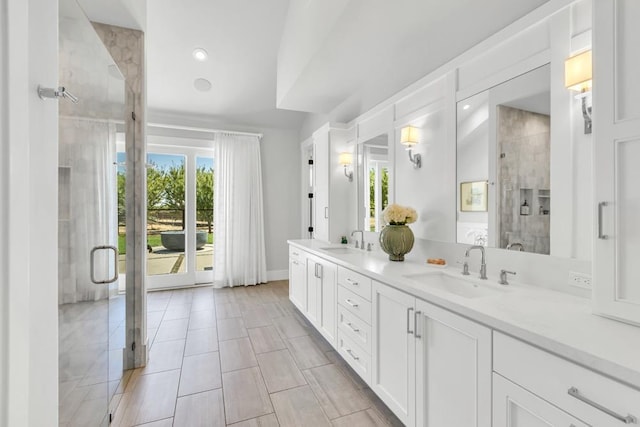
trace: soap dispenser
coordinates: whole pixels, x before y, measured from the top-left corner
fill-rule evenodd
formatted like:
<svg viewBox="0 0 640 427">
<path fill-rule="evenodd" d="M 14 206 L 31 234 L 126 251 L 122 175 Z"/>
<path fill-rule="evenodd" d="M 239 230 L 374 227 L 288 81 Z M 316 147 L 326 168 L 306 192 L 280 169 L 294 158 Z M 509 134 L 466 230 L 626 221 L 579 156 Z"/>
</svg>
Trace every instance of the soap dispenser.
<svg viewBox="0 0 640 427">
<path fill-rule="evenodd" d="M 530 213 L 530 207 L 528 204 L 526 198 L 520 208 L 520 214 L 523 215 L 529 215 Z"/>
</svg>

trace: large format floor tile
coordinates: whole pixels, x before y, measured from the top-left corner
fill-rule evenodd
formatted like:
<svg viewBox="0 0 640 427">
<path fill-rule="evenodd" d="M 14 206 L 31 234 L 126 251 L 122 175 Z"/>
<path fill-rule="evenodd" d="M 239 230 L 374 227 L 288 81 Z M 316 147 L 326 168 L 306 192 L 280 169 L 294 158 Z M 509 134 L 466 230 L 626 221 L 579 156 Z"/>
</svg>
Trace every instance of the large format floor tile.
<svg viewBox="0 0 640 427">
<path fill-rule="evenodd" d="M 276 393 L 271 396 L 276 413 L 281 426 L 285 427 L 310 426 L 318 427 L 331 425 L 327 417 L 324 413 L 310 387 L 304 386 L 299 388 L 291 389 Z"/>
<path fill-rule="evenodd" d="M 218 389 L 216 390 L 208 391 L 178 398 L 175 412 L 174 423 L 175 426 L 201 427 L 212 427 L 225 426 L 224 408 L 222 391 Z"/>
<path fill-rule="evenodd" d="M 272 393 L 306 384 L 305 378 L 296 365 L 288 350 L 273 351 L 275 352 L 262 353 L 257 356 L 261 371 L 268 390 L 271 394 Z"/>
<path fill-rule="evenodd" d="M 252 368 L 225 373 L 223 375 L 223 388 L 226 419 L 227 423 L 233 423 L 249 419 L 268 414 L 274 411 L 259 368 Z"/>
</svg>

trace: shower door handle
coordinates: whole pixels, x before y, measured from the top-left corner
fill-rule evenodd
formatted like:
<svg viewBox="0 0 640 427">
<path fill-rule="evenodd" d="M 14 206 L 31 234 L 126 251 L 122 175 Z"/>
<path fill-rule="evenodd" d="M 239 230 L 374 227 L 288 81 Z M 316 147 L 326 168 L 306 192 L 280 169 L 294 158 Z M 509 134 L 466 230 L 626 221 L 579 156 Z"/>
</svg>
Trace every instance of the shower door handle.
<svg viewBox="0 0 640 427">
<path fill-rule="evenodd" d="M 91 281 L 95 284 L 109 284 L 115 282 L 118 278 L 118 248 L 114 246 L 106 245 L 101 245 L 93 248 L 90 253 L 90 275 Z M 95 253 L 102 250 L 109 250 L 113 251 L 114 255 L 114 276 L 106 280 L 101 281 L 96 279 L 95 274 L 95 268 L 94 263 L 95 257 Z"/>
</svg>

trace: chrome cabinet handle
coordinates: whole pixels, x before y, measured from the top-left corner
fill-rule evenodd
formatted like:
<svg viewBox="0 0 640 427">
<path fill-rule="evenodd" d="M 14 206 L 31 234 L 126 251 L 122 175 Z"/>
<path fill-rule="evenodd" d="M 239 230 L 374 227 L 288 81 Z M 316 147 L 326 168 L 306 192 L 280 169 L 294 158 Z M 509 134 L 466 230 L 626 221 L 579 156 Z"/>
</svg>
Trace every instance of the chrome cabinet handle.
<svg viewBox="0 0 640 427">
<path fill-rule="evenodd" d="M 326 207 L 324 209 L 324 215 L 325 219 L 328 219 L 329 217 L 329 209 L 330 208 Z"/>
<path fill-rule="evenodd" d="M 422 337 L 418 332 L 418 318 L 420 317 L 421 313 L 421 311 L 415 311 L 414 316 L 414 328 L 415 334 L 414 332 L 415 338 L 421 339 Z"/>
<path fill-rule="evenodd" d="M 297 265 L 299 265 L 299 262 L 294 260 L 293 259 L 292 264 Z"/>
<path fill-rule="evenodd" d="M 317 277 L 321 279 L 322 279 L 323 275 L 323 265 L 321 264 L 316 264 L 319 272 Z"/>
<path fill-rule="evenodd" d="M 353 286 L 357 286 L 359 285 L 358 282 L 354 281 L 351 279 L 347 278 L 346 280 L 347 284 L 349 284 Z"/>
<path fill-rule="evenodd" d="M 91 281 L 95 284 L 109 284 L 115 282 L 118 278 L 118 250 L 115 246 L 105 245 L 101 245 L 93 248 L 90 253 L 90 277 Z M 95 267 L 94 265 L 95 253 L 101 250 L 110 250 L 114 252 L 114 276 L 106 280 L 100 281 L 96 279 L 95 274 Z"/>
<path fill-rule="evenodd" d="M 346 351 L 354 360 L 358 361 L 359 359 L 359 357 L 354 354 L 350 349 L 346 349 Z"/>
<path fill-rule="evenodd" d="M 609 236 L 603 234 L 603 208 L 607 206 L 608 206 L 608 202 L 601 202 L 599 203 L 598 204 L 598 239 L 604 240 L 608 239 Z"/>
<path fill-rule="evenodd" d="M 571 387 L 567 391 L 569 395 L 596 409 L 601 411 L 618 420 L 626 424 L 632 424 L 637 422 L 637 418 L 632 415 L 623 416 L 587 398 L 580 394 L 579 390 L 575 387 Z"/>
<path fill-rule="evenodd" d="M 357 333 L 361 330 L 360 329 L 353 327 L 352 323 L 348 322 L 350 323 L 347 323 L 347 324 L 352 331 L 356 333 Z"/>
<path fill-rule="evenodd" d="M 345 298 L 345 303 L 346 303 L 352 307 L 357 308 L 359 305 L 358 304 L 351 301 L 351 300 L 347 298 L 346 300 Z"/>
<path fill-rule="evenodd" d="M 412 334 L 415 332 L 410 329 L 410 327 L 411 311 L 415 310 L 411 307 L 410 306 L 407 310 L 407 332 L 408 334 Z"/>
<path fill-rule="evenodd" d="M 295 252 L 292 252 L 292 255 L 297 256 L 299 256 L 299 253 Z"/>
<path fill-rule="evenodd" d="M 318 264 L 314 264 L 314 277 L 317 278 L 318 278 Z"/>
</svg>

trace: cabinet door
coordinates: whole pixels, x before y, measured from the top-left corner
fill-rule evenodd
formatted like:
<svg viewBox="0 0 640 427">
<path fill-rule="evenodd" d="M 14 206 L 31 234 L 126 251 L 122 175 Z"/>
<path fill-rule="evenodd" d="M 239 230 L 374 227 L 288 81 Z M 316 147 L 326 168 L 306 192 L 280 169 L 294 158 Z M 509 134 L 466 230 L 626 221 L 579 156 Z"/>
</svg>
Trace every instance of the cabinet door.
<svg viewBox="0 0 640 427">
<path fill-rule="evenodd" d="M 329 137 L 328 130 L 317 133 L 313 135 L 314 154 L 314 172 L 315 176 L 314 185 L 314 238 L 320 240 L 329 241 L 329 193 L 330 189 L 329 182 Z"/>
<path fill-rule="evenodd" d="M 491 356 L 492 350 L 490 329 L 423 301 L 417 299 L 415 315 L 417 319 L 415 328 L 416 350 L 416 421 L 418 426 L 482 427 L 491 427 L 491 381 L 492 369 Z"/>
<path fill-rule="evenodd" d="M 640 258 L 640 222 L 637 217 L 640 207 L 640 192 L 636 191 L 640 179 L 640 111 L 640 87 L 637 83 L 637 78 L 640 73 L 640 57 L 637 50 L 640 39 L 640 3 L 636 0 L 598 0 L 593 3 L 593 15 L 598 17 L 594 22 L 593 36 L 594 90 L 593 96 L 594 124 L 594 152 L 595 220 L 594 287 L 594 310 L 599 313 L 640 324 L 640 271 L 634 263 Z"/>
<path fill-rule="evenodd" d="M 314 326 L 318 327 L 319 321 L 319 292 L 318 290 L 320 285 L 319 280 L 319 272 L 321 267 L 319 263 L 317 262 L 315 257 L 307 257 L 307 288 L 306 292 L 307 296 L 307 306 L 306 315 L 308 319 Z"/>
<path fill-rule="evenodd" d="M 588 427 L 587 425 L 503 377 L 494 373 L 493 378 L 493 426 L 498 427 Z"/>
<path fill-rule="evenodd" d="M 337 318 L 337 265 L 323 260 L 319 265 L 320 285 L 318 289 L 320 293 L 319 298 L 320 305 L 319 310 L 320 317 L 319 320 L 319 331 L 334 347 L 336 342 Z"/>
<path fill-rule="evenodd" d="M 377 282 L 373 282 L 372 343 L 372 373 L 371 386 L 374 391 L 406 426 L 415 426 L 415 351 L 414 326 L 415 298 L 388 286 Z"/>
<path fill-rule="evenodd" d="M 303 257 L 302 259 L 290 259 L 289 272 L 289 297 L 291 301 L 301 312 L 305 313 L 307 310 L 307 282 L 306 261 Z"/>
</svg>

